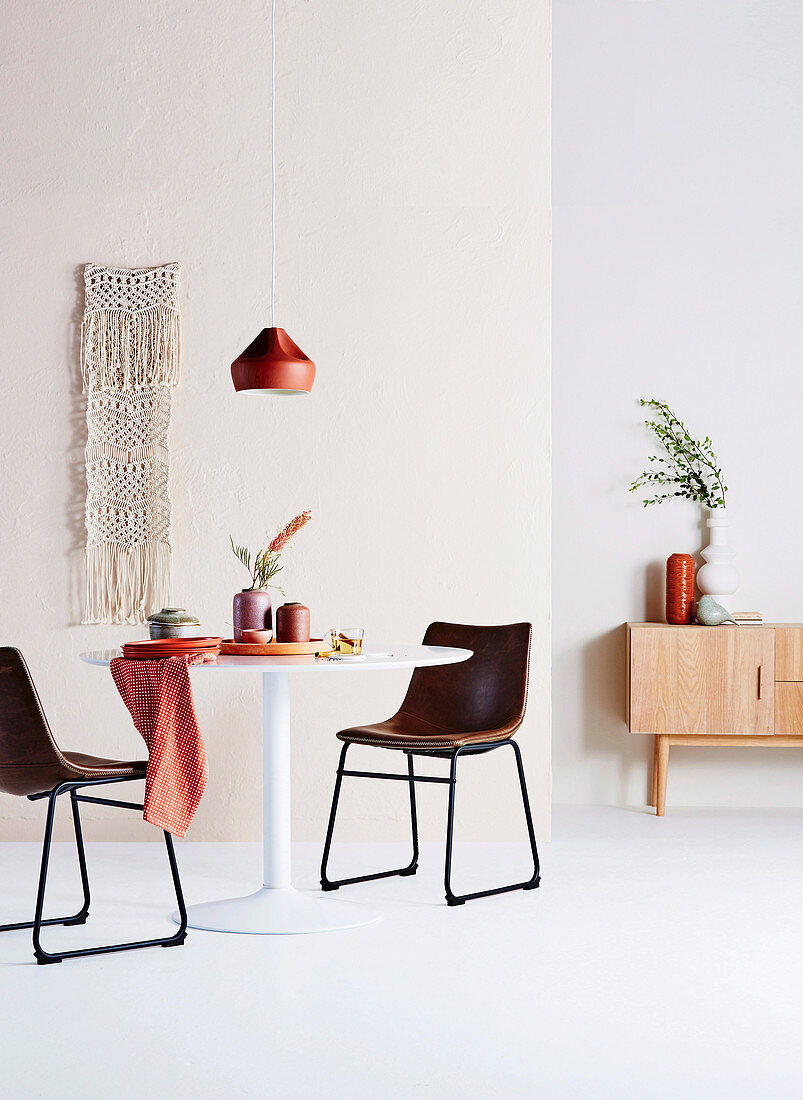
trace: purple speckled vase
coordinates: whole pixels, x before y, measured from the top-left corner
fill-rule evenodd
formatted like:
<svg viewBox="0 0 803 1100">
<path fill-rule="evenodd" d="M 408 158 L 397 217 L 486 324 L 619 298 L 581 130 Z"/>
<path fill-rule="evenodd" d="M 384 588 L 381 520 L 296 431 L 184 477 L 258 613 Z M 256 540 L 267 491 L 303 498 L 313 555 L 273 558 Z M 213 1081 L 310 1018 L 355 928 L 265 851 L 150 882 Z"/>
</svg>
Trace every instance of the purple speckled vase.
<svg viewBox="0 0 803 1100">
<path fill-rule="evenodd" d="M 235 594 L 233 602 L 233 622 L 234 642 L 243 643 L 242 631 L 251 629 L 262 630 L 273 628 L 272 606 L 270 593 L 266 590 L 260 589 L 244 590 Z"/>
</svg>

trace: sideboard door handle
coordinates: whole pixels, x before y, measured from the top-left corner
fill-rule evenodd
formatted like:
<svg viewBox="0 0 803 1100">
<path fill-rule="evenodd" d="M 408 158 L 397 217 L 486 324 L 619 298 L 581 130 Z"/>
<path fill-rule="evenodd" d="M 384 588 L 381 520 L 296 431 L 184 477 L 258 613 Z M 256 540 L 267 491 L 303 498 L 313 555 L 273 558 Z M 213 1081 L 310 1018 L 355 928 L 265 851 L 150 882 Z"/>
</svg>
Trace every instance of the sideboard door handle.
<svg viewBox="0 0 803 1100">
<path fill-rule="evenodd" d="M 759 701 L 763 699 L 763 667 L 761 664 L 758 668 L 758 699 Z"/>
</svg>

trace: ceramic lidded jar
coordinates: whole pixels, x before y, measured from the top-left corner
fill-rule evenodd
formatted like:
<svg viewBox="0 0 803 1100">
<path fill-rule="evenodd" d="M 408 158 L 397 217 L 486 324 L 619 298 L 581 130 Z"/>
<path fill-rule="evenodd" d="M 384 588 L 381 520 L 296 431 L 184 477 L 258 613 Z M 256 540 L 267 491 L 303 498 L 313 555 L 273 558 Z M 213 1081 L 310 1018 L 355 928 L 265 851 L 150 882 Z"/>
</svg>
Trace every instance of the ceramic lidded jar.
<svg viewBox="0 0 803 1100">
<path fill-rule="evenodd" d="M 260 630 L 271 630 L 273 626 L 272 605 L 270 593 L 265 589 L 248 589 L 235 594 L 233 602 L 233 622 L 234 642 L 243 643 L 242 631 L 251 629 Z"/>
<path fill-rule="evenodd" d="M 147 617 L 151 639 L 191 637 L 196 637 L 200 635 L 200 620 L 182 608 L 164 608 L 158 612 Z"/>
<path fill-rule="evenodd" d="M 286 603 L 277 609 L 276 616 L 276 642 L 308 642 L 310 638 L 310 609 L 301 603 Z"/>
</svg>

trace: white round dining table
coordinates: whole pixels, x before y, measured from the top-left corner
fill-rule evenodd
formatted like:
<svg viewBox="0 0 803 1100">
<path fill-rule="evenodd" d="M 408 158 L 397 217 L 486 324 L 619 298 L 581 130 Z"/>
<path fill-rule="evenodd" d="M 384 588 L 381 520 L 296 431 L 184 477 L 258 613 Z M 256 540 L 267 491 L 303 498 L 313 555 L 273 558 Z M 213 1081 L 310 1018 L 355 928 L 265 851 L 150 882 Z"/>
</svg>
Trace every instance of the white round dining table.
<svg viewBox="0 0 803 1100">
<path fill-rule="evenodd" d="M 392 647 L 380 653 L 368 651 L 364 660 L 321 660 L 314 657 L 218 656 L 216 662 L 190 666 L 192 675 L 236 673 L 262 674 L 263 786 L 263 835 L 264 871 L 262 888 L 246 896 L 188 905 L 189 927 L 221 932 L 263 934 L 299 934 L 350 928 L 378 921 L 381 914 L 349 902 L 344 902 L 294 888 L 291 879 L 291 771 L 290 764 L 291 724 L 289 675 L 350 676 L 365 672 L 433 666 L 462 662 L 472 657 L 472 650 L 420 645 Z M 112 658 L 122 656 L 118 648 L 81 653 L 81 660 L 93 666 L 108 667 Z"/>
</svg>

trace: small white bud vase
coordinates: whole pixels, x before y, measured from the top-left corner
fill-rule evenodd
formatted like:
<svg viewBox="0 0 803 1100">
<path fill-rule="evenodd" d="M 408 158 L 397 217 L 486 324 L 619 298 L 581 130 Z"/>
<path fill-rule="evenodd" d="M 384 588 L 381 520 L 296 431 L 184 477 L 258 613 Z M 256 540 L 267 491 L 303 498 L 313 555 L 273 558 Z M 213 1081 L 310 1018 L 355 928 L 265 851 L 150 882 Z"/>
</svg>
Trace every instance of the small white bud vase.
<svg viewBox="0 0 803 1100">
<path fill-rule="evenodd" d="M 709 509 L 707 524 L 710 534 L 710 543 L 700 552 L 706 563 L 697 572 L 697 585 L 702 594 L 709 595 L 726 608 L 732 610 L 731 598 L 738 588 L 739 574 L 734 564 L 735 554 L 728 541 L 729 520 L 725 508 Z"/>
</svg>

